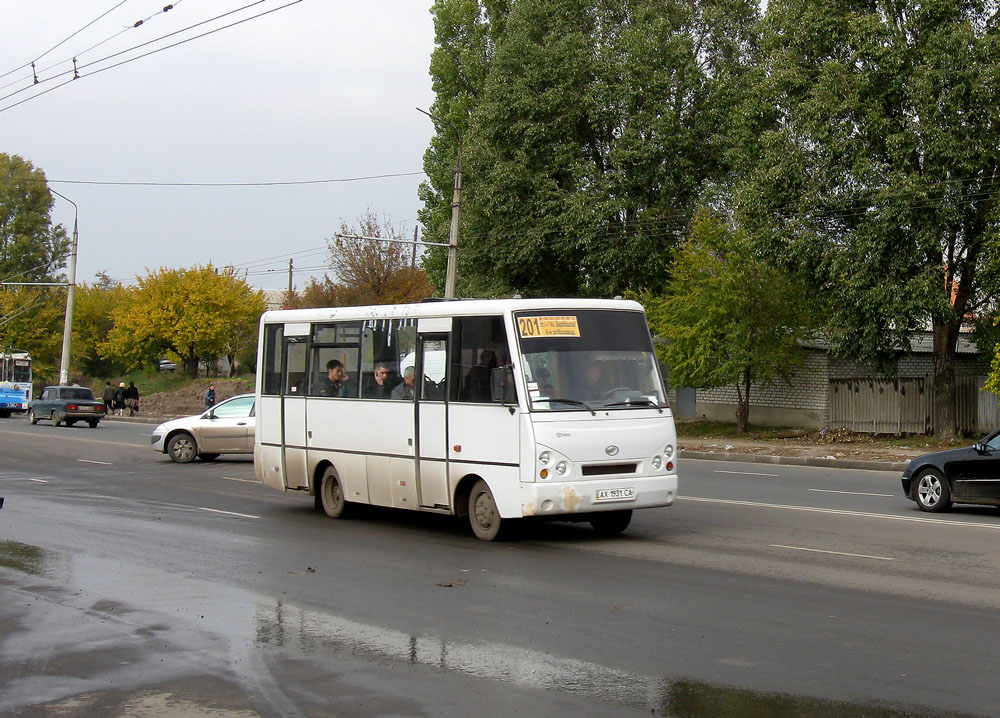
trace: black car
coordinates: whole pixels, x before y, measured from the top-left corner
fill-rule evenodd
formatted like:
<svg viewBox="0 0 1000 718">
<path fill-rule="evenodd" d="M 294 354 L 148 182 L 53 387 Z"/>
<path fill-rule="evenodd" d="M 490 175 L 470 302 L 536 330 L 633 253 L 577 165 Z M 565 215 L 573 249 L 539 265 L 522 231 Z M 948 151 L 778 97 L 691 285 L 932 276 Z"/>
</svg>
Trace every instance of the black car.
<svg viewBox="0 0 1000 718">
<path fill-rule="evenodd" d="M 30 402 L 28 406 L 27 416 L 30 423 L 35 424 L 41 419 L 49 419 L 55 426 L 64 421 L 68 427 L 79 421 L 86 421 L 92 428 L 96 428 L 106 413 L 106 408 L 103 402 L 96 399 L 89 388 L 78 386 L 49 386 L 44 388 L 41 397 Z"/>
<path fill-rule="evenodd" d="M 901 478 L 903 493 L 910 499 L 914 501 L 921 510 L 931 512 L 946 512 L 953 503 L 979 504 L 1000 506 L 1000 429 L 970 447 L 942 451 L 919 456 L 910 461 Z"/>
</svg>

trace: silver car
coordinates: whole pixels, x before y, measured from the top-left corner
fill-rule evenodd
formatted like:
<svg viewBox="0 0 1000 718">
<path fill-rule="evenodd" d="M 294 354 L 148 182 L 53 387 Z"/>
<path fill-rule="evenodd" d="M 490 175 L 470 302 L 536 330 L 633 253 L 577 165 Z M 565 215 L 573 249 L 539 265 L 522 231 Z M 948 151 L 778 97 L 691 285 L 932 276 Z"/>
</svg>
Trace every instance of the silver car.
<svg viewBox="0 0 1000 718">
<path fill-rule="evenodd" d="M 201 414 L 172 420 L 161 424 L 154 429 L 150 440 L 154 451 L 167 454 L 174 462 L 185 463 L 192 461 L 197 457 L 204 461 L 214 461 L 220 454 L 253 453 L 255 429 L 255 395 L 243 393 L 225 400 Z"/>
</svg>

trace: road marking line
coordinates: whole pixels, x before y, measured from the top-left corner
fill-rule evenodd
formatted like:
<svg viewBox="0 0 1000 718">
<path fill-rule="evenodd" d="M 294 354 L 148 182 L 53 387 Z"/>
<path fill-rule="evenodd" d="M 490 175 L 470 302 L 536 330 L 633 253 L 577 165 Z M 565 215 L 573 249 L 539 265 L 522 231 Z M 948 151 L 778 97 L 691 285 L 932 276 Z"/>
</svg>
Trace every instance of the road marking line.
<svg viewBox="0 0 1000 718">
<path fill-rule="evenodd" d="M 779 477 L 779 474 L 766 473 L 748 472 L 733 471 L 719 470 L 715 470 L 715 473 L 733 474 L 740 475 L 762 476 L 773 477 Z"/>
<path fill-rule="evenodd" d="M 802 506 L 771 504 L 764 503 L 689 496 L 677 496 L 681 500 L 755 507 L 779 509 L 852 516 L 867 518 L 875 518 L 899 521 L 937 524 L 964 527 L 973 527 L 1000 530 L 1000 523 L 996 524 L 978 523 L 921 517 L 917 516 L 902 516 L 876 513 Z"/>
<path fill-rule="evenodd" d="M 257 480 L 252 480 L 232 477 L 222 476 L 221 479 L 235 481 L 251 483 L 261 483 Z"/>
<path fill-rule="evenodd" d="M 894 558 L 843 552 L 810 548 L 774 544 L 770 544 L 769 547 L 785 549 L 819 553 L 834 555 L 890 561 L 895 560 Z"/>
<path fill-rule="evenodd" d="M 94 464 L 105 465 L 109 466 L 114 464 L 112 462 L 108 462 L 92 460 L 77 459 L 78 462 Z"/>
<path fill-rule="evenodd" d="M 220 510 L 204 507 L 198 507 L 202 510 L 210 512 L 233 516 L 240 517 L 255 519 L 259 519 L 261 517 L 259 516 L 239 513 Z"/>
<path fill-rule="evenodd" d="M 35 478 L 29 478 L 29 481 L 41 483 L 49 483 L 49 481 L 47 480 Z"/>
<path fill-rule="evenodd" d="M 809 491 L 827 493 L 829 493 L 869 496 L 882 497 L 892 497 L 896 494 L 873 493 L 831 490 L 810 488 Z"/>
</svg>

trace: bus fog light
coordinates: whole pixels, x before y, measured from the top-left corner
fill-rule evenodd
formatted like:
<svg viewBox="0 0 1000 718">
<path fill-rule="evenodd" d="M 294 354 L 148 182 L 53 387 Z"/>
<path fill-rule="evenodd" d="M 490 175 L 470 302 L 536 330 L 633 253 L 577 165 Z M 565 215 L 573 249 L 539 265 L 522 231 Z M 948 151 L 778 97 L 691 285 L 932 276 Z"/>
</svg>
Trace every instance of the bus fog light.
<svg viewBox="0 0 1000 718">
<path fill-rule="evenodd" d="M 658 470 L 662 467 L 662 461 L 661 456 L 657 455 L 652 458 L 651 463 L 653 469 Z"/>
<path fill-rule="evenodd" d="M 556 464 L 555 468 L 558 474 L 562 475 L 566 475 L 568 471 L 568 465 L 566 461 L 561 461 Z"/>
<path fill-rule="evenodd" d="M 548 512 L 552 510 L 554 505 L 552 499 L 545 499 L 541 504 L 541 508 L 543 512 Z"/>
<path fill-rule="evenodd" d="M 547 465 L 551 459 L 551 455 L 549 451 L 544 451 L 539 454 L 538 459 L 539 463 L 543 465 Z"/>
</svg>

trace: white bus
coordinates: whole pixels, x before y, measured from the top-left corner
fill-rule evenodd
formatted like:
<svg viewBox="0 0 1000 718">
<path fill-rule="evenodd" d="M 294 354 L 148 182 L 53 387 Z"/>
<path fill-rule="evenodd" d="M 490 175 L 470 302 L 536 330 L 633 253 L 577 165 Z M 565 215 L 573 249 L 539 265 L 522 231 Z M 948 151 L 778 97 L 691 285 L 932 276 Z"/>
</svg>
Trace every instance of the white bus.
<svg viewBox="0 0 1000 718">
<path fill-rule="evenodd" d="M 626 529 L 634 509 L 672 505 L 677 491 L 676 435 L 642 306 L 632 301 L 577 299 L 442 300 L 417 304 L 269 311 L 261 319 L 256 391 L 255 472 L 258 480 L 278 490 L 314 495 L 317 509 L 336 519 L 357 503 L 466 516 L 476 537 L 492 541 L 513 520 L 528 517 L 590 522 L 597 531 L 612 536 Z"/>
</svg>

